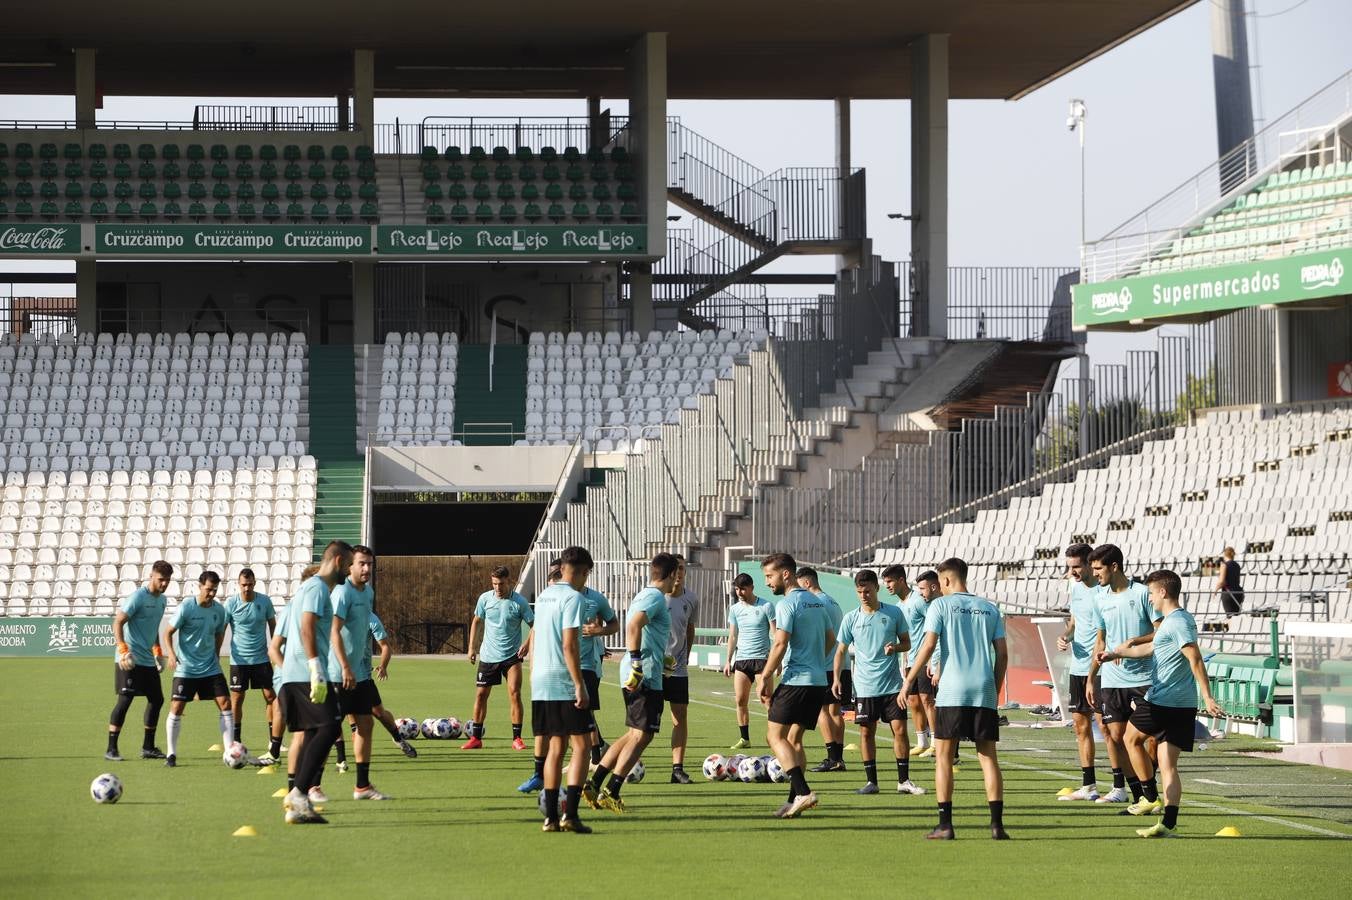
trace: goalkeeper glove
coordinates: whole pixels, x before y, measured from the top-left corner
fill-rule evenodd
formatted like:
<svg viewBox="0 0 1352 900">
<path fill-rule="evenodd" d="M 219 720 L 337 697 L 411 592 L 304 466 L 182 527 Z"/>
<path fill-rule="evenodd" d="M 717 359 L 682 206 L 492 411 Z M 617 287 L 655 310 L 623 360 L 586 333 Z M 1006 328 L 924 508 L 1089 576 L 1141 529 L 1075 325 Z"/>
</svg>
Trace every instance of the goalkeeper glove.
<svg viewBox="0 0 1352 900">
<path fill-rule="evenodd" d="M 628 691 L 634 691 L 638 689 L 642 682 L 644 673 L 643 668 L 642 655 L 630 653 L 630 672 L 624 684 L 624 689 Z"/>
<path fill-rule="evenodd" d="M 668 677 L 671 676 L 675 669 L 677 664 L 676 658 L 670 655 L 664 656 L 663 671 L 664 677 Z"/>
<path fill-rule="evenodd" d="M 328 685 L 321 662 L 318 658 L 310 658 L 308 662 L 310 681 L 310 689 L 309 698 L 313 703 L 323 704 L 327 697 Z"/>
<path fill-rule="evenodd" d="M 123 642 L 117 642 L 116 647 L 115 659 L 118 667 L 124 671 L 131 671 L 134 667 L 134 662 L 127 644 Z"/>
<path fill-rule="evenodd" d="M 161 646 L 158 643 L 152 646 L 152 655 L 155 660 L 157 671 L 163 671 L 163 666 L 161 660 L 163 655 Z"/>
</svg>

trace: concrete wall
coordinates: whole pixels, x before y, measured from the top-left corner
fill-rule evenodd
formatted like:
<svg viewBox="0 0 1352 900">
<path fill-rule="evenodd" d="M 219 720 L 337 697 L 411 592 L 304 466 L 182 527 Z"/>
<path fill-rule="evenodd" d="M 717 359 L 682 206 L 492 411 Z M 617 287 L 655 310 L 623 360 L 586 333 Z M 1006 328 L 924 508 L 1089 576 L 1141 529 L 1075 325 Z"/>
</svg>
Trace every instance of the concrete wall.
<svg viewBox="0 0 1352 900">
<path fill-rule="evenodd" d="M 372 449 L 369 481 L 373 490 L 442 491 L 553 492 L 569 459 L 571 447 L 380 447 Z"/>
</svg>

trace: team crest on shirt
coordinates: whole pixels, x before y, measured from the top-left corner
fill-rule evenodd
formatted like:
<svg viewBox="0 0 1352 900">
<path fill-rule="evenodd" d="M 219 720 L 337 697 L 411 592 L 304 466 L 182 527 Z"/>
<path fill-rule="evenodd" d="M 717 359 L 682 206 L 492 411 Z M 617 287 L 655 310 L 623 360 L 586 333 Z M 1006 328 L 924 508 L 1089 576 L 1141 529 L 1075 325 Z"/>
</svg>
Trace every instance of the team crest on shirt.
<svg viewBox="0 0 1352 900">
<path fill-rule="evenodd" d="M 49 640 L 47 652 L 70 652 L 77 651 L 79 647 L 79 639 L 77 626 L 68 622 L 63 618 L 60 622 L 49 625 Z"/>
</svg>

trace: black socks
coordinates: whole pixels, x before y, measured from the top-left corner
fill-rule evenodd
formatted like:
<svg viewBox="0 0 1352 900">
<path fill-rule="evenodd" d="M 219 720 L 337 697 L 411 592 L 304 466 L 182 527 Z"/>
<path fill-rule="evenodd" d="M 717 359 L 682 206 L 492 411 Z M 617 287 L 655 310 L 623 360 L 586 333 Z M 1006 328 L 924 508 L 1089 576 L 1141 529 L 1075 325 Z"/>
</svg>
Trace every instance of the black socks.
<svg viewBox="0 0 1352 900">
<path fill-rule="evenodd" d="M 1096 774 L 1094 766 L 1082 767 L 1082 786 L 1091 786 L 1096 785 Z"/>
</svg>

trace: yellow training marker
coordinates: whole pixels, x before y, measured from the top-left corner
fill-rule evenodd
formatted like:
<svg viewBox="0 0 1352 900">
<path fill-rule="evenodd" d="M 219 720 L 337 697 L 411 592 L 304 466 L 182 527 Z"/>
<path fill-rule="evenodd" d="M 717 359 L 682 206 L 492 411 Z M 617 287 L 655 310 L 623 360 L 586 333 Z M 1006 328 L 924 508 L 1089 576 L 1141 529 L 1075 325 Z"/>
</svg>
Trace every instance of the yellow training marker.
<svg viewBox="0 0 1352 900">
<path fill-rule="evenodd" d="M 275 766 L 269 765 L 258 768 L 257 773 L 259 775 L 270 775 L 275 774 Z"/>
<path fill-rule="evenodd" d="M 223 752 L 223 747 L 218 744 L 213 744 L 208 748 L 208 752 L 214 752 L 218 753 Z"/>
<path fill-rule="evenodd" d="M 1061 797 L 1068 796 L 1074 793 L 1074 789 L 1067 787 L 1060 789 L 1057 793 L 1057 797 Z"/>
<path fill-rule="evenodd" d="M 1241 832 L 1233 825 L 1226 826 L 1216 833 L 1216 837 L 1228 837 L 1230 838 L 1242 836 Z"/>
<path fill-rule="evenodd" d="M 237 829 L 232 834 L 232 836 L 239 837 L 257 837 L 257 832 L 251 825 L 244 825 Z"/>
<path fill-rule="evenodd" d="M 286 788 L 278 788 L 271 796 L 274 798 L 285 798 L 289 792 Z"/>
<path fill-rule="evenodd" d="M 853 743 L 849 743 L 842 749 L 853 752 L 858 750 L 858 745 Z"/>
</svg>

